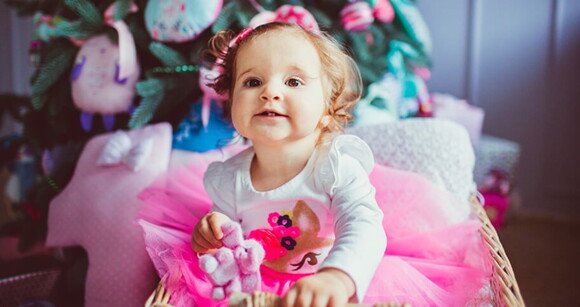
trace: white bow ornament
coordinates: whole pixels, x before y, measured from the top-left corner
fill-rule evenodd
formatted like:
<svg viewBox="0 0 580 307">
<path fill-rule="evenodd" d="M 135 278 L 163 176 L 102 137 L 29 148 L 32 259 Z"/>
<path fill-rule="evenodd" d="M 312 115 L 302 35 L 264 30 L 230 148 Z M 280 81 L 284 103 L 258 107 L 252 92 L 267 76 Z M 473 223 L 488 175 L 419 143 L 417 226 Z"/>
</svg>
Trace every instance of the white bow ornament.
<svg viewBox="0 0 580 307">
<path fill-rule="evenodd" d="M 153 139 L 150 137 L 146 137 L 138 141 L 134 146 L 131 139 L 127 133 L 121 130 L 119 130 L 110 137 L 97 160 L 96 164 L 100 166 L 106 166 L 117 165 L 122 163 L 126 164 L 128 168 L 135 172 L 139 171 L 144 164 L 147 158 L 150 154 L 153 147 Z"/>
</svg>

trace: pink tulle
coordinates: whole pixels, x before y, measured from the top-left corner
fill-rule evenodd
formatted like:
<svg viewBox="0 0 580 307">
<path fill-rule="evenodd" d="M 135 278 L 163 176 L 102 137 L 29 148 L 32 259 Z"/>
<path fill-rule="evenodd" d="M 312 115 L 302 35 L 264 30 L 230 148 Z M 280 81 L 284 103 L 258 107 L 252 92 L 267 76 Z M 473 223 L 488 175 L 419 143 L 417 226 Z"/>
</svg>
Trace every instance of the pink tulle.
<svg viewBox="0 0 580 307">
<path fill-rule="evenodd" d="M 478 295 L 479 290 L 489 281 L 489 269 L 484 256 L 478 232 L 480 225 L 476 220 L 462 222 L 452 221 L 446 204 L 457 200 L 418 175 L 377 165 L 370 177 L 377 190 L 377 200 L 385 215 L 383 223 L 388 241 L 386 253 L 365 296 L 364 303 L 370 304 L 390 302 L 409 303 L 414 306 L 464 306 Z M 199 159 L 185 166 L 175 168 L 164 178 L 141 193 L 140 198 L 146 202 L 140 213 L 140 224 L 143 228 L 148 252 L 167 289 L 172 293 L 171 303 L 176 306 L 226 306 L 226 301 L 215 302 L 211 298 L 211 284 L 199 268 L 197 256 L 190 247 L 190 234 L 195 224 L 211 208 L 211 202 L 203 189 L 202 178 L 211 159 Z M 262 290 L 282 295 L 303 275 L 279 273 L 262 266 Z"/>
</svg>

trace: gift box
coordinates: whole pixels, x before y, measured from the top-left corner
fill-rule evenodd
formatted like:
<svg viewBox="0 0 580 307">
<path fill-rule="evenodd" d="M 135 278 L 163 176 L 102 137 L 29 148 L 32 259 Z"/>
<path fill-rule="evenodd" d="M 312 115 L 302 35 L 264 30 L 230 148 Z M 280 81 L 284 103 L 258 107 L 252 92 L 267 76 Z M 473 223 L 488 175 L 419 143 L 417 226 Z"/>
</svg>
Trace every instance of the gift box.
<svg viewBox="0 0 580 307">
<path fill-rule="evenodd" d="M 478 107 L 468 104 L 466 100 L 459 99 L 451 95 L 434 93 L 431 96 L 433 111 L 433 117 L 450 120 L 463 126 L 467 129 L 471 141 L 473 145 L 477 145 L 479 143 L 481 134 L 482 126 L 484 118 L 484 110 Z"/>
<path fill-rule="evenodd" d="M 512 191 L 512 186 L 515 179 L 515 173 L 520 153 L 520 148 L 518 144 L 514 142 L 483 134 L 480 141 L 474 148 L 476 159 L 474 171 L 474 179 L 481 194 L 484 200 L 484 208 L 492 224 L 496 229 L 500 229 L 503 225 L 505 216 L 510 204 L 510 195 Z"/>
<path fill-rule="evenodd" d="M 515 179 L 515 173 L 520 154 L 520 146 L 515 142 L 488 135 L 483 134 L 478 144 L 474 148 L 474 152 L 476 157 L 476 161 L 474 171 L 474 179 L 479 188 L 483 183 L 492 170 L 504 171 L 508 182 L 513 183 Z"/>
</svg>

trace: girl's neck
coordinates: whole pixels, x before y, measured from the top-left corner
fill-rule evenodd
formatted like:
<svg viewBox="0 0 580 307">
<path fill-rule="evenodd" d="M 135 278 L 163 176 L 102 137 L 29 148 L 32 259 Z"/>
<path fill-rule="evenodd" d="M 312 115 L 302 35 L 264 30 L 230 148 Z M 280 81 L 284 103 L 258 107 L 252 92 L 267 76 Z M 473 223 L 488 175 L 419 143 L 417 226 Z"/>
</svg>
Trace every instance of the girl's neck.
<svg viewBox="0 0 580 307">
<path fill-rule="evenodd" d="M 279 187 L 289 181 L 301 172 L 306 165 L 316 146 L 316 142 L 304 140 L 304 142 L 290 145 L 274 146 L 270 145 L 266 146 L 262 146 L 259 144 L 254 144 L 255 155 L 250 167 L 250 175 L 254 189 L 258 191 L 268 191 Z"/>
</svg>

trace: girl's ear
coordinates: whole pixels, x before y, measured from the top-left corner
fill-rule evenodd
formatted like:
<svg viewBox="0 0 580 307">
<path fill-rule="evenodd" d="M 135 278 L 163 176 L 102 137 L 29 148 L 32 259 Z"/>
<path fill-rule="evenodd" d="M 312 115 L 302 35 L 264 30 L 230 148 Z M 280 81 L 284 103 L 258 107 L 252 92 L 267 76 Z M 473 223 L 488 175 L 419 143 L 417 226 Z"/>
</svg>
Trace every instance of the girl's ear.
<svg viewBox="0 0 580 307">
<path fill-rule="evenodd" d="M 319 127 L 322 128 L 326 128 L 330 122 L 330 115 L 324 115 L 321 119 L 319 123 Z"/>
</svg>

